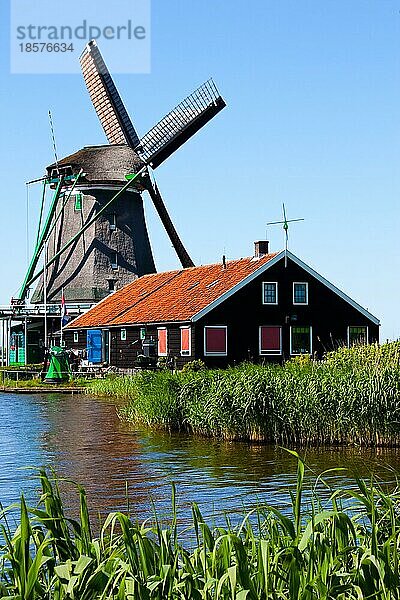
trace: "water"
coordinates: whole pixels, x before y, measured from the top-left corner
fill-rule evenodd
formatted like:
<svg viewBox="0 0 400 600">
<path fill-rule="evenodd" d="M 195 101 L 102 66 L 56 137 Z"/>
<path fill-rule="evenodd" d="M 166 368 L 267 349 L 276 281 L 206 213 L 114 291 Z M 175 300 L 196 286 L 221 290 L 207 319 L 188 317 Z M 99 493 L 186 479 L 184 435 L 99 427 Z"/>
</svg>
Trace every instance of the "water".
<svg viewBox="0 0 400 600">
<path fill-rule="evenodd" d="M 126 510 L 128 506 L 140 519 L 149 516 L 152 499 L 161 515 L 169 510 L 172 482 L 176 482 L 179 503 L 184 513 L 193 501 L 198 502 L 204 514 L 210 517 L 250 508 L 258 502 L 266 502 L 285 509 L 288 505 L 288 490 L 293 488 L 296 477 L 296 460 L 284 450 L 269 446 L 225 442 L 199 438 L 184 434 L 169 434 L 130 427 L 119 420 L 114 402 L 77 395 L 21 395 L 11 394 L 0 394 L 0 500 L 4 506 L 17 501 L 22 490 L 32 503 L 37 496 L 38 483 L 34 476 L 34 468 L 44 465 L 52 466 L 59 475 L 76 481 L 85 486 L 91 508 L 104 514 L 110 510 Z M 310 483 L 315 479 L 313 472 L 318 474 L 327 469 L 344 467 L 363 476 L 375 475 L 389 482 L 394 480 L 393 468 L 400 471 L 400 456 L 398 450 L 371 450 L 349 448 L 326 450 L 310 450 L 302 453 L 311 469 L 307 476 Z M 326 480 L 345 486 L 355 485 L 350 475 L 341 471 L 327 474 Z M 63 484 L 66 502 L 72 507 L 76 504 L 74 486 Z"/>
</svg>

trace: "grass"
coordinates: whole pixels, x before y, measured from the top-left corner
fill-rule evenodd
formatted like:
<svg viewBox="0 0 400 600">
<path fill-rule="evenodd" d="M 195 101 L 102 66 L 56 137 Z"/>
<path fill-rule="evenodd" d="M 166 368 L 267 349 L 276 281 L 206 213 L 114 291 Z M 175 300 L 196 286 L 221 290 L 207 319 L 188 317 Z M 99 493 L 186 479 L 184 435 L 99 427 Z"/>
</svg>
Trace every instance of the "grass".
<svg viewBox="0 0 400 600">
<path fill-rule="evenodd" d="M 31 389 L 43 389 L 48 390 L 53 385 L 57 388 L 69 388 L 73 389 L 77 387 L 83 387 L 87 385 L 87 379 L 83 378 L 72 378 L 68 381 L 61 382 L 60 384 L 51 384 L 43 382 L 40 377 L 30 375 L 25 378 L 23 376 L 17 380 L 9 377 L 2 379 L 0 374 L 0 387 L 4 389 L 9 389 L 11 390 L 16 388 Z"/>
<path fill-rule="evenodd" d="M 331 445 L 351 444 L 369 446 L 400 446 L 400 342 L 386 344 L 343 348 L 327 354 L 321 362 L 305 356 L 286 362 L 283 366 L 275 364 L 256 365 L 246 364 L 224 370 L 200 370 L 196 372 L 143 372 L 130 377 L 115 376 L 109 379 L 90 382 L 87 389 L 89 393 L 119 397 L 127 400 L 120 412 L 122 417 L 132 422 L 170 430 L 183 430 L 198 434 L 228 439 L 273 442 L 284 446 Z"/>
<path fill-rule="evenodd" d="M 102 524 L 99 534 L 94 537 L 84 489 L 78 486 L 80 513 L 78 518 L 70 518 L 64 509 L 57 482 L 51 480 L 45 471 L 40 472 L 41 494 L 38 506 L 29 509 L 22 495 L 19 505 L 20 519 L 18 527 L 12 532 L 8 524 L 6 511 L 2 514 L 1 526 L 4 543 L 0 550 L 0 597 L 22 600 L 124 600 L 178 599 L 183 600 L 323 600 L 400 599 L 399 549 L 400 541 L 399 488 L 387 493 L 377 484 L 355 479 L 356 491 L 331 490 L 330 497 L 322 502 L 314 493 L 310 502 L 305 505 L 303 483 L 305 467 L 301 459 L 294 453 L 298 461 L 296 488 L 291 492 L 292 512 L 286 515 L 271 506 L 260 506 L 249 514 L 236 526 L 232 526 L 228 514 L 222 527 L 211 527 L 205 522 L 197 505 L 192 505 L 192 522 L 182 532 L 173 488 L 171 519 L 161 524 L 155 513 L 147 522 L 138 523 L 122 512 L 110 513 Z"/>
</svg>

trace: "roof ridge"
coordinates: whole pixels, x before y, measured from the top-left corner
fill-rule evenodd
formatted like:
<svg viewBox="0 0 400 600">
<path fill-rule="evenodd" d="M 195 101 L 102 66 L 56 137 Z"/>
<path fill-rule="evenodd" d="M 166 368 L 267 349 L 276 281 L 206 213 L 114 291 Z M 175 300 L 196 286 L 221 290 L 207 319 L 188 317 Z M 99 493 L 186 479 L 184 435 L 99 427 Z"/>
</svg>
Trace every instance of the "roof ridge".
<svg viewBox="0 0 400 600">
<path fill-rule="evenodd" d="M 146 277 L 153 277 L 157 276 L 161 274 L 177 273 L 185 271 L 190 271 L 202 268 L 208 268 L 218 266 L 223 266 L 222 261 L 213 263 L 209 263 L 202 265 L 195 265 L 190 267 L 174 269 L 158 272 L 152 273 L 148 273 L 141 276 L 137 279 L 142 279 Z M 280 253 L 278 252 L 273 252 L 266 254 L 259 257 L 252 256 L 237 258 L 239 259 L 228 259 L 226 262 L 227 264 L 232 263 L 236 263 L 247 260 L 250 261 L 259 258 L 260 260 L 268 257 L 272 257 Z"/>
</svg>

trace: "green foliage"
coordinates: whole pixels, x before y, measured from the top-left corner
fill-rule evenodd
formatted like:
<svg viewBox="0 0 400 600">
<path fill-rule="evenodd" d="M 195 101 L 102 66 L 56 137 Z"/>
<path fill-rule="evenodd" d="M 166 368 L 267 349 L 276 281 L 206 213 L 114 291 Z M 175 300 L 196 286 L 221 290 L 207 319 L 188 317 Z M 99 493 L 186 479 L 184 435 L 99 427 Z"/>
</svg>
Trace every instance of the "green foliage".
<svg viewBox="0 0 400 600">
<path fill-rule="evenodd" d="M 291 492 L 292 511 L 285 514 L 271 506 L 260 506 L 245 516 L 238 525 L 232 525 L 228 514 L 224 526 L 211 527 L 205 521 L 197 504 L 192 505 L 192 520 L 181 529 L 173 488 L 171 519 L 160 523 L 157 515 L 141 524 L 118 512 L 110 513 L 100 526 L 98 536 L 93 535 L 84 490 L 78 485 L 80 506 L 79 517 L 75 520 L 66 515 L 57 483 L 44 471 L 40 471 L 41 495 L 38 507 L 29 508 L 21 496 L 19 524 L 13 533 L 7 522 L 7 511 L 3 512 L 0 522 L 3 544 L 0 548 L 0 597 L 4 600 L 124 600 L 246 600 L 359 600 L 366 598 L 381 600 L 398 600 L 400 596 L 400 573 L 398 556 L 400 541 L 399 488 L 387 493 L 379 485 L 355 479 L 355 491 L 333 490 L 323 502 L 313 493 L 307 504 L 304 500 L 304 463 L 296 453 L 292 452 L 298 463 L 296 488 Z"/>
<path fill-rule="evenodd" d="M 400 445 L 400 343 L 342 348 L 327 354 L 322 362 L 301 356 L 282 365 L 274 364 L 257 365 L 245 364 L 224 370 L 189 370 L 177 372 L 143 372 L 131 377 L 121 377 L 113 380 L 93 381 L 88 388 L 88 392 L 121 397 L 129 402 L 120 411 L 122 416 L 131 421 L 168 429 L 185 430 L 198 434 L 223 438 L 273 442 L 286 446 L 314 444 Z"/>
<path fill-rule="evenodd" d="M 197 359 L 189 362 L 184 365 L 182 369 L 183 372 L 196 372 L 200 370 L 204 370 L 206 368 L 205 364 L 201 359 Z"/>
</svg>

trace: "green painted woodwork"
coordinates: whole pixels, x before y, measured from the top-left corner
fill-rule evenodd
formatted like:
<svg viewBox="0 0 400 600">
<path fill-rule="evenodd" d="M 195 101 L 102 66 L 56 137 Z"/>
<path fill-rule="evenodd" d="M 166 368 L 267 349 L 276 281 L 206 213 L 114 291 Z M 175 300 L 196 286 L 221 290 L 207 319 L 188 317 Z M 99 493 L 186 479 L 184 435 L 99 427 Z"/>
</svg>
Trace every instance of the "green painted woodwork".
<svg viewBox="0 0 400 600">
<path fill-rule="evenodd" d="M 63 183 L 63 178 L 61 177 L 55 191 L 48 215 L 37 243 L 36 247 L 23 283 L 18 296 L 19 299 L 24 300 L 26 295 L 27 290 L 30 284 L 40 256 L 43 246 L 48 234 L 53 216 L 61 191 Z"/>
<path fill-rule="evenodd" d="M 78 193 L 80 194 L 76 194 L 74 199 L 75 201 L 74 206 L 74 210 L 77 211 L 82 211 L 82 194 Z"/>
<path fill-rule="evenodd" d="M 60 347 L 55 346 L 50 349 L 50 360 L 47 372 L 45 376 L 44 383 L 58 383 L 68 381 L 70 377 L 71 373 L 70 367 L 67 354 L 64 349 Z"/>
</svg>

